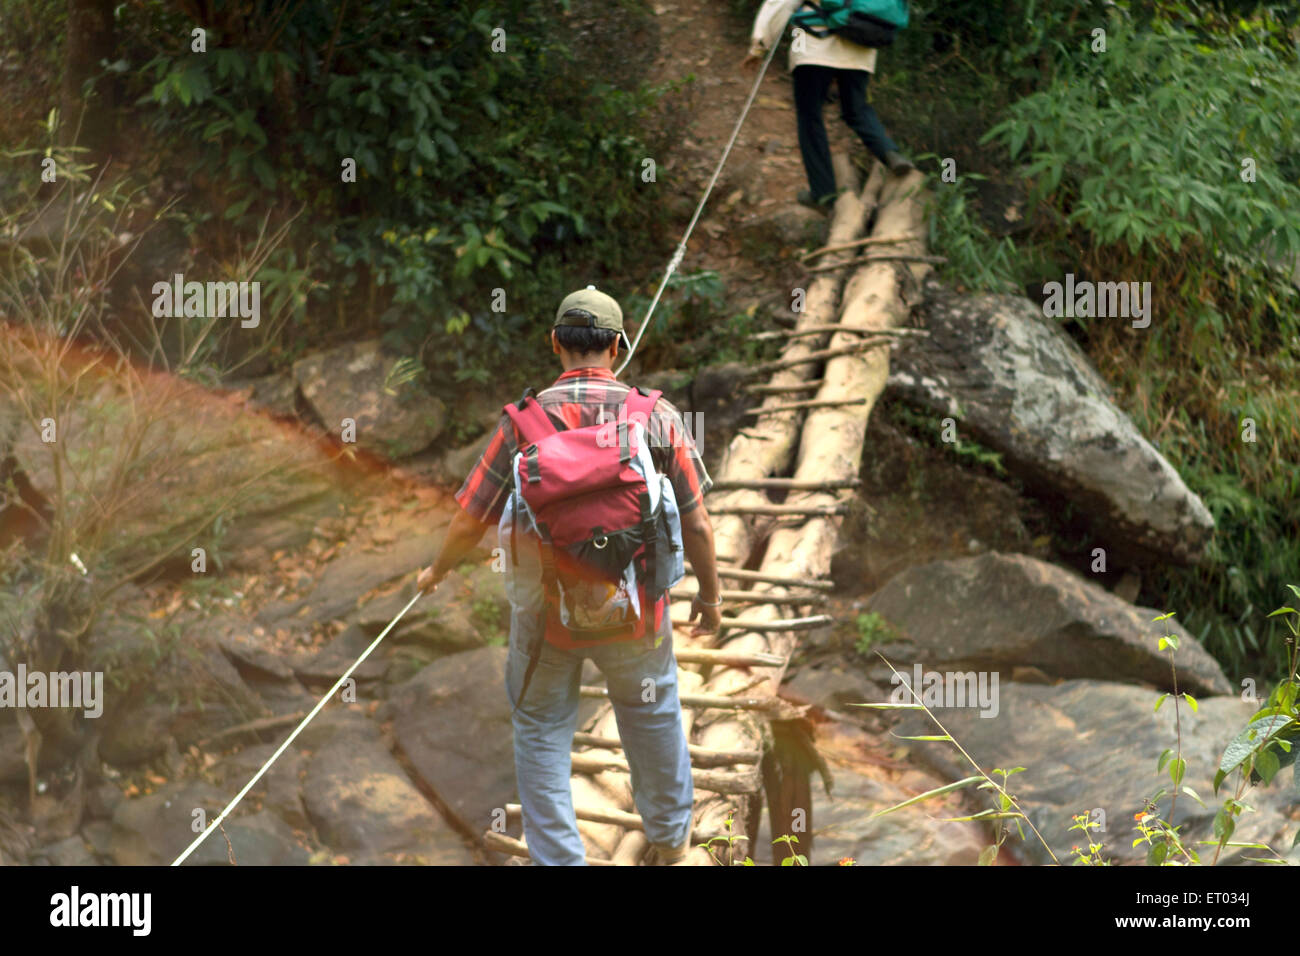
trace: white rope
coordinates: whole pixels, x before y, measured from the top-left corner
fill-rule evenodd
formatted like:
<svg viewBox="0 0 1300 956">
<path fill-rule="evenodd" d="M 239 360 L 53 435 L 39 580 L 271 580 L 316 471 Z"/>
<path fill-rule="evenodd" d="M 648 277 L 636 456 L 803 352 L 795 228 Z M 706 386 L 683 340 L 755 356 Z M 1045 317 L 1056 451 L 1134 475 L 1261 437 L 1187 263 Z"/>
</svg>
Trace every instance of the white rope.
<svg viewBox="0 0 1300 956">
<path fill-rule="evenodd" d="M 650 324 L 653 313 L 673 272 L 678 268 L 684 256 L 689 238 L 700 217 L 709 196 L 714 188 L 727 159 L 737 139 L 741 128 L 754 101 L 760 85 L 773 56 L 780 45 L 779 39 L 769 50 L 727 144 L 689 224 L 668 263 L 656 293 L 642 321 L 625 359 L 615 372 L 616 377 L 625 370 Z"/>
<path fill-rule="evenodd" d="M 177 866 L 184 862 L 191 854 L 226 818 L 235 807 L 300 733 L 333 696 L 356 669 L 370 654 L 422 595 L 417 589 L 416 594 L 320 700 L 311 711 L 222 812 L 218 818 L 183 851 L 170 865 Z"/>
</svg>

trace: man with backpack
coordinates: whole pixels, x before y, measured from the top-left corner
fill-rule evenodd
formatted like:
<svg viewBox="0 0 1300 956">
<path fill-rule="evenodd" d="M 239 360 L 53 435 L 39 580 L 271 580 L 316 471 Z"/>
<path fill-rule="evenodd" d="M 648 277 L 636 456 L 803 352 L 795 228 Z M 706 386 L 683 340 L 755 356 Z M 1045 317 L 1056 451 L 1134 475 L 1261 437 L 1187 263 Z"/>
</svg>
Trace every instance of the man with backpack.
<svg viewBox="0 0 1300 956">
<path fill-rule="evenodd" d="M 667 592 L 684 574 L 683 551 L 700 583 L 690 607 L 695 636 L 718 630 L 721 603 L 711 525 L 702 500 L 712 482 L 676 408 L 659 394 L 619 384 L 612 371 L 627 343 L 618 302 L 591 286 L 565 297 L 558 309 L 550 341 L 565 370 L 551 387 L 507 406 L 494 434 L 455 498 L 461 506 L 435 563 L 421 572 L 417 586 L 426 594 L 474 548 L 490 524 L 498 524 L 512 612 L 505 685 L 512 704 L 517 783 L 530 855 L 538 865 L 585 865 L 585 852 L 573 810 L 570 760 L 584 656 L 591 659 L 604 675 L 631 774 L 634 799 L 651 846 L 647 863 L 669 865 L 683 861 L 690 850 L 693 798 L 690 758 L 682 726 Z"/>
<path fill-rule="evenodd" d="M 906 0 L 767 0 L 756 15 L 751 35 L 751 47 L 742 65 L 756 67 L 765 52 L 777 44 L 788 21 L 798 29 L 791 44 L 788 64 L 793 76 L 799 144 L 810 188 L 797 194 L 800 203 L 825 213 L 838 195 L 822 109 L 832 82 L 837 83 L 842 117 L 874 156 L 898 176 L 916 168 L 913 163 L 900 152 L 866 98 L 867 83 L 875 68 L 877 48 L 891 43 L 896 29 L 907 26 Z"/>
</svg>

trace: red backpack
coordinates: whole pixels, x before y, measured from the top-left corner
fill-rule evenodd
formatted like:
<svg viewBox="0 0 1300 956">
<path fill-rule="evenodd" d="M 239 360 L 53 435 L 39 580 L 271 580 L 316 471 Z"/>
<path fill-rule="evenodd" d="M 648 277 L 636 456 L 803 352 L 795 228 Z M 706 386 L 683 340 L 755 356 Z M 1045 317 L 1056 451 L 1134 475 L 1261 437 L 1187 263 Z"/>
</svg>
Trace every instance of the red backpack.
<svg viewBox="0 0 1300 956">
<path fill-rule="evenodd" d="M 514 518 L 539 548 L 546 640 L 559 648 L 570 649 L 641 639 L 661 626 L 671 570 L 670 550 L 678 546 L 664 517 L 663 490 L 667 482 L 654 467 L 647 440 L 650 415 L 662 391 L 630 390 L 615 420 L 572 429 L 558 429 L 529 390 L 521 401 L 504 406 L 521 438 L 512 470 L 516 498 Z"/>
<path fill-rule="evenodd" d="M 521 620 L 534 632 L 516 710 L 522 702 L 546 641 L 566 650 L 641 639 L 663 627 L 669 587 L 680 581 L 683 573 L 680 519 L 671 482 L 656 470 L 647 441 L 649 418 L 661 391 L 630 390 L 615 420 L 573 429 L 557 429 L 529 389 L 519 403 L 504 407 L 522 439 L 512 465 L 513 492 L 501 519 L 501 532 L 510 538 L 510 563 L 507 587 L 514 610 L 512 628 Z M 518 548 L 521 537 L 527 550 L 521 559 Z"/>
</svg>

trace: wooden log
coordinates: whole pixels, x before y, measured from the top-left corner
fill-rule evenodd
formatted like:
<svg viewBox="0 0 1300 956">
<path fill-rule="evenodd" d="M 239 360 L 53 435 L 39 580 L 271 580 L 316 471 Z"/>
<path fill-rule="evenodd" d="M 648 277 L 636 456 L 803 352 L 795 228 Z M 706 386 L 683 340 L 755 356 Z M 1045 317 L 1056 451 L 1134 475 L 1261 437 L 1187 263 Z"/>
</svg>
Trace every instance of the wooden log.
<svg viewBox="0 0 1300 956">
<path fill-rule="evenodd" d="M 692 769 L 693 783 L 697 788 L 718 793 L 752 793 L 761 783 L 760 773 L 756 765 L 749 770 L 735 771 L 708 769 Z M 630 768 L 624 757 L 602 755 L 598 756 L 583 752 L 575 752 L 570 755 L 574 771 L 588 773 L 601 773 L 605 772 L 630 773 Z"/>
<path fill-rule="evenodd" d="M 575 805 L 574 810 L 576 819 L 600 823 L 614 824 L 630 830 L 644 831 L 643 819 L 639 814 L 616 810 L 596 808 Z M 505 808 L 507 822 L 518 822 L 522 820 L 522 808 L 520 804 L 506 803 Z M 709 834 L 694 828 L 691 835 L 692 842 L 703 842 L 716 834 Z"/>
<path fill-rule="evenodd" d="M 803 516 L 814 515 L 837 515 L 846 513 L 846 508 L 840 505 L 822 506 L 755 504 L 753 505 L 724 505 L 709 509 L 711 515 L 751 515 L 771 517 Z"/>
<path fill-rule="evenodd" d="M 734 591 L 723 589 L 718 597 L 726 603 L 759 604 L 772 604 L 788 606 L 813 606 L 824 605 L 827 599 L 823 594 L 808 595 L 780 594 L 752 591 Z"/>
<path fill-rule="evenodd" d="M 948 261 L 947 257 L 935 255 L 924 255 L 920 254 L 914 255 L 888 253 L 886 254 L 873 254 L 863 257 L 860 261 L 861 265 L 878 262 L 902 262 L 932 264 L 943 264 Z"/>
<path fill-rule="evenodd" d="M 861 258 L 848 263 L 835 263 L 809 267 L 805 271 L 812 273 L 824 272 L 850 265 L 860 266 L 866 264 L 876 262 L 909 262 L 933 264 L 942 264 L 948 261 L 946 257 L 926 255 L 875 255 Z"/>
<path fill-rule="evenodd" d="M 791 368 L 798 365 L 818 363 L 836 357 L 868 350 L 885 348 L 894 343 L 888 337 L 861 341 L 833 348 L 824 349 L 790 358 L 783 358 L 751 367 L 750 374 L 759 374 Z"/>
<path fill-rule="evenodd" d="M 754 384 L 745 385 L 742 390 L 749 393 L 760 394 L 785 394 L 814 391 L 822 385 L 822 378 L 792 385 Z M 716 482 L 713 488 L 717 488 Z"/>
<path fill-rule="evenodd" d="M 827 360 L 823 384 L 815 397 L 829 399 L 866 396 L 869 404 L 811 410 L 804 420 L 794 477 L 812 481 L 855 476 L 861 460 L 867 417 L 888 376 L 888 349 L 848 350 Z M 849 327 L 873 329 L 896 327 L 909 312 L 902 293 L 903 270 L 879 262 L 860 265 L 846 288 L 841 322 Z M 828 575 L 839 521 L 832 517 L 814 517 L 796 527 L 776 529 L 766 542 L 761 571 L 774 577 L 796 574 L 812 577 Z M 919 233 L 924 226 L 925 199 L 915 187 L 924 180 L 920 174 L 892 178 L 883 190 L 873 237 L 904 237 Z M 697 739 L 699 745 L 721 750 L 751 749 L 763 745 L 760 730 L 746 714 L 732 711 L 702 729 Z M 701 693 L 724 694 L 746 687 L 757 671 L 769 674 L 773 693 L 780 682 L 785 667 L 740 670 L 724 667 L 713 670 Z M 796 634 L 778 631 L 771 635 L 748 633 L 728 641 L 725 648 L 790 655 L 796 643 Z M 696 825 L 704 829 L 717 829 L 738 801 L 723 795 L 705 797 L 696 804 Z M 743 801 L 732 832 L 739 836 L 753 833 L 757 823 L 755 815 L 745 815 Z M 917 282 L 930 267 L 921 262 L 906 267 Z M 813 492 L 805 500 L 833 502 L 835 494 Z M 776 608 L 757 608 L 753 616 L 776 618 Z M 832 337 L 832 347 L 850 338 L 847 334 Z M 918 241 L 913 247 L 899 243 L 906 252 L 922 251 Z"/>
<path fill-rule="evenodd" d="M 828 324 L 823 326 L 815 326 L 792 330 L 781 330 L 758 333 L 750 337 L 755 340 L 767 340 L 785 338 L 794 338 L 840 332 L 865 336 L 900 337 L 927 337 L 930 331 L 923 329 L 888 329 L 884 330 L 847 327 L 839 324 Z"/>
<path fill-rule="evenodd" d="M 861 485 L 861 479 L 855 476 L 847 479 L 828 481 L 801 481 L 796 479 L 779 477 L 715 482 L 711 490 L 730 490 L 734 488 L 750 488 L 768 490 L 810 491 L 855 488 Z"/>
<path fill-rule="evenodd" d="M 823 606 L 828 598 L 823 594 L 794 594 L 763 592 L 748 590 L 733 590 L 723 589 L 718 596 L 726 604 L 773 604 L 792 607 Z M 682 590 L 689 591 L 695 590 L 689 587 Z"/>
<path fill-rule="evenodd" d="M 806 713 L 808 705 L 796 705 L 776 697 L 729 697 L 725 695 L 705 694 L 679 694 L 679 699 L 683 707 L 689 707 L 699 709 L 713 709 L 763 712 L 773 719 L 794 719 Z M 593 686 L 580 686 L 580 696 L 591 698 L 608 698 L 607 688 Z"/>
<path fill-rule="evenodd" d="M 778 416 L 765 423 L 762 429 L 740 430 L 729 444 L 714 477 L 725 480 L 760 478 L 787 472 L 798 440 L 799 416 Z M 856 193 L 860 177 L 845 153 L 836 153 L 833 159 L 837 181 L 851 188 L 836 199 L 827 242 L 834 244 L 858 238 L 868 220 L 884 182 L 883 166 L 876 165 L 861 196 Z M 840 310 L 838 304 L 843 274 L 831 273 L 811 277 L 803 293 L 803 308 L 794 323 L 796 327 L 834 322 Z M 713 522 L 716 553 L 737 556 L 739 565 L 750 556 L 754 542 L 753 520 L 739 515 L 721 515 Z M 588 806 L 622 801 L 627 789 L 608 789 L 600 800 L 586 800 L 577 792 L 579 781 L 627 781 L 626 777 L 606 773 L 593 777 L 578 773 L 574 779 L 575 801 Z M 813 375 L 813 365 L 807 363 L 776 372 L 766 384 L 778 389 L 798 386 Z M 759 804 L 750 793 L 714 797 L 702 790 L 698 801 L 726 800 L 728 805 L 741 807 L 741 817 L 748 817 Z M 764 503 L 765 495 L 754 489 L 739 489 L 728 493 L 723 502 L 710 501 L 710 509 L 716 504 Z M 795 338 L 783 344 L 782 357 L 791 358 L 812 350 L 805 339 Z M 696 709 L 687 703 L 681 716 L 690 742 L 697 743 L 698 732 L 692 727 Z M 674 645 L 703 644 L 714 636 L 695 638 L 679 632 Z M 757 713 L 741 710 L 733 713 L 756 729 L 762 725 Z M 685 663 L 679 677 L 684 682 L 688 675 L 700 680 L 689 668 L 703 665 Z M 722 833 L 721 818 L 716 818 L 705 832 Z M 762 647 L 736 646 L 734 652 L 762 652 Z M 616 825 L 585 822 L 581 825 L 614 830 Z M 852 255 L 848 252 L 827 253 L 827 261 Z M 611 716 L 606 706 L 600 719 Z M 759 749 L 760 745 L 732 749 Z M 818 581 L 814 590 L 824 590 Z M 607 852 L 617 852 L 617 843 Z M 749 635 L 761 641 L 763 635 Z M 689 693 L 684 684 L 680 693 Z"/>
<path fill-rule="evenodd" d="M 721 629 L 751 630 L 758 632 L 811 630 L 829 624 L 835 623 L 835 618 L 828 615 L 816 615 L 802 618 L 778 618 L 774 620 L 765 620 L 754 618 L 721 618 Z M 673 619 L 672 623 L 674 627 L 692 627 L 691 622 Z"/>
<path fill-rule="evenodd" d="M 762 756 L 761 751 L 746 751 L 724 752 L 688 745 L 693 767 L 712 768 L 731 766 L 738 764 L 758 764 Z M 623 750 L 623 744 L 618 737 L 609 737 L 579 732 L 574 734 L 573 743 L 579 745 L 598 747 L 611 750 Z"/>
<path fill-rule="evenodd" d="M 806 409 L 850 405 L 865 404 L 866 400 L 862 398 L 857 399 L 829 400 L 817 399 L 787 403 L 782 405 L 766 406 L 749 410 L 745 414 L 759 416 Z"/>
<path fill-rule="evenodd" d="M 799 421 L 794 415 L 766 422 L 761 432 L 740 430 L 728 446 L 716 477 L 723 479 L 757 478 L 784 472 L 789 466 L 798 437 Z M 850 187 L 837 198 L 830 226 L 829 243 L 843 242 L 859 237 L 875 204 L 875 199 L 883 183 L 883 176 L 873 176 L 860 196 L 855 193 L 860 177 L 846 154 L 839 152 L 833 158 L 837 181 Z M 837 316 L 842 275 L 815 276 L 807 287 L 802 310 L 797 317 L 796 328 L 833 322 Z M 755 532 L 751 522 L 741 515 L 727 515 L 714 522 L 714 537 L 717 549 L 730 554 L 749 555 Z M 778 387 L 795 386 L 813 375 L 811 363 L 796 364 L 777 372 L 767 384 Z M 811 350 L 802 340 L 792 339 L 783 346 L 782 358 L 795 359 Z M 763 497 L 752 492 L 740 490 L 730 493 L 729 504 L 761 503 Z M 849 257 L 850 253 L 831 253 L 830 258 Z"/>
<path fill-rule="evenodd" d="M 494 831 L 488 831 L 483 834 L 483 842 L 491 848 L 505 853 L 509 855 L 531 859 L 526 844 L 522 841 Z M 619 865 L 611 860 L 599 859 L 586 856 L 585 863 L 590 866 L 614 866 Z"/>
<path fill-rule="evenodd" d="M 675 659 L 680 663 L 694 663 L 740 667 L 765 666 L 779 666 L 785 662 L 778 655 L 757 653 L 743 653 L 721 649 L 689 648 L 674 648 Z"/>
<path fill-rule="evenodd" d="M 824 253 L 842 251 L 849 249 L 853 249 L 865 246 L 893 244 L 918 239 L 925 239 L 921 234 L 916 236 L 892 237 L 876 237 L 872 236 L 841 244 L 825 246 L 799 256 L 801 261 L 806 261 Z"/>
<path fill-rule="evenodd" d="M 796 587 L 825 591 L 832 591 L 835 586 L 833 582 L 825 580 L 819 580 L 781 575 L 768 574 L 763 572 L 736 568 L 718 568 L 718 576 L 722 578 Z"/>
<path fill-rule="evenodd" d="M 626 832 L 611 858 L 616 865 L 625 866 L 638 866 L 650 845 L 648 840 L 642 831 L 632 830 Z"/>
</svg>

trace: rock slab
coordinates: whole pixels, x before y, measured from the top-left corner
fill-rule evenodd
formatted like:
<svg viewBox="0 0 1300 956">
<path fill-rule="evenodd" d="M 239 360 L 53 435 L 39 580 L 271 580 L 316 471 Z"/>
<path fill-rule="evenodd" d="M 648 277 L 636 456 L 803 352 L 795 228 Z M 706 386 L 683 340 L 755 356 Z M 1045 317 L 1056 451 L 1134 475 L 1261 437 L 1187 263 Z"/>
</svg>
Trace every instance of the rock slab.
<svg viewBox="0 0 1300 956">
<path fill-rule="evenodd" d="M 958 296 L 933 280 L 926 285 L 927 299 L 917 312 L 929 337 L 907 337 L 893 355 L 888 388 L 894 395 L 938 415 L 955 417 L 963 432 L 1004 455 L 1008 467 L 1031 485 L 1074 503 L 1103 543 L 1133 560 L 1197 562 L 1202 556 L 1215 523 L 1201 500 L 1112 400 L 1109 388 L 1069 336 L 1028 299 L 1003 295 Z"/>
<path fill-rule="evenodd" d="M 1179 689 L 1197 695 L 1233 693 L 1233 688 L 1212 656 L 1173 619 L 1152 623 L 1162 612 L 1133 606 L 1070 571 L 1024 555 L 989 552 L 979 556 L 916 566 L 897 574 L 869 599 L 868 608 L 884 617 L 914 649 L 908 656 L 928 670 L 997 670 L 1005 681 L 1016 667 L 1036 668 L 1051 677 L 1143 682 L 1173 692 L 1169 653 L 1157 651 L 1159 637 L 1175 633 L 1181 641 L 1175 656 Z"/>
</svg>

